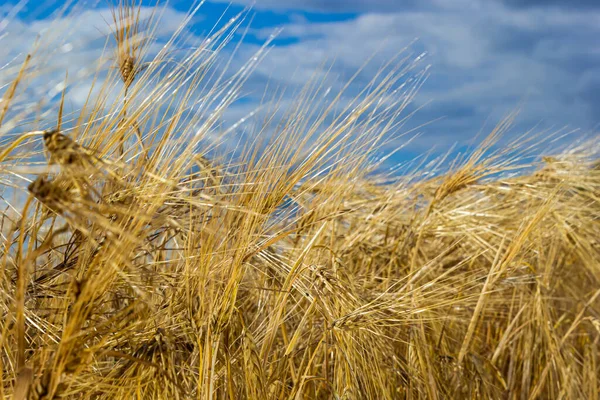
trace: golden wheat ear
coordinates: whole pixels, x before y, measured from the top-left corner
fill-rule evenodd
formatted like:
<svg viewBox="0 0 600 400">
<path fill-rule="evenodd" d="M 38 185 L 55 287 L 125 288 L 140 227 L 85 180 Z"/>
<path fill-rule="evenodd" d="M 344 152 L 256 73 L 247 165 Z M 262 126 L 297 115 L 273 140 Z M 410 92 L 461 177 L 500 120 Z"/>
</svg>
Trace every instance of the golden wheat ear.
<svg viewBox="0 0 600 400">
<path fill-rule="evenodd" d="M 145 48 L 149 41 L 144 35 L 148 35 L 147 31 L 154 18 L 154 12 L 143 24 L 141 20 L 141 12 L 142 2 L 135 0 L 121 0 L 118 4 L 111 7 L 111 12 L 114 24 L 114 29 L 113 33 L 117 46 L 117 63 L 121 79 L 127 89 L 131 86 L 139 73 L 145 69 L 144 64 L 141 59 Z"/>
<path fill-rule="evenodd" d="M 147 68 L 147 64 L 142 61 L 145 49 L 150 40 L 148 31 L 153 20 L 156 8 L 154 8 L 151 16 L 142 24 L 141 19 L 141 10 L 142 2 L 135 0 L 120 0 L 117 6 L 113 5 L 111 9 L 114 25 L 113 35 L 117 45 L 117 66 L 124 89 L 123 106 L 121 124 L 126 121 L 128 108 L 130 88 L 137 77 Z M 144 145 L 142 132 L 136 119 L 129 123 L 142 149 L 144 159 L 148 158 L 147 150 Z M 125 142 L 127 138 L 127 127 L 119 135 L 119 155 L 123 155 L 125 150 Z"/>
</svg>

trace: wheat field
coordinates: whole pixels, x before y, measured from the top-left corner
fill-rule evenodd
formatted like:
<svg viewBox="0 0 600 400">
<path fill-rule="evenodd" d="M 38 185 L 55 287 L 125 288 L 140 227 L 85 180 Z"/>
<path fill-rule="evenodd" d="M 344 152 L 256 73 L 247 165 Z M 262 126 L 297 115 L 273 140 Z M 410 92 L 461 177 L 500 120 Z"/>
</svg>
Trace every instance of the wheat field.
<svg viewBox="0 0 600 400">
<path fill-rule="evenodd" d="M 63 70 L 64 82 L 47 117 L 40 117 L 39 100 L 28 97 L 50 71 L 47 63 L 59 34 L 42 38 L 18 60 L 1 60 L 0 172 L 3 191 L 1 227 L 1 397 L 21 399 L 598 399 L 600 391 L 600 167 L 598 142 L 591 140 L 543 157 L 529 157 L 540 137 L 529 132 L 511 140 L 506 135 L 515 115 L 510 115 L 474 150 L 449 160 L 444 156 L 410 164 L 400 173 L 383 173 L 377 153 L 389 148 L 390 136 L 405 121 L 406 105 L 422 82 L 418 77 L 407 85 L 403 79 L 415 67 L 409 58 L 399 54 L 352 102 L 344 103 L 341 93 L 325 104 L 317 98 L 322 85 L 317 75 L 284 114 L 273 113 L 252 139 L 227 152 L 218 150 L 230 132 L 219 123 L 257 64 L 267 55 L 269 40 L 235 73 L 216 75 L 214 67 L 245 15 L 234 18 L 190 48 L 184 27 L 158 50 L 153 43 L 160 6 L 150 11 L 135 0 L 123 0 L 111 5 L 110 35 L 102 58 L 81 73 L 98 78 L 83 108 L 68 111 L 69 85 L 77 79 L 74 71 Z"/>
</svg>

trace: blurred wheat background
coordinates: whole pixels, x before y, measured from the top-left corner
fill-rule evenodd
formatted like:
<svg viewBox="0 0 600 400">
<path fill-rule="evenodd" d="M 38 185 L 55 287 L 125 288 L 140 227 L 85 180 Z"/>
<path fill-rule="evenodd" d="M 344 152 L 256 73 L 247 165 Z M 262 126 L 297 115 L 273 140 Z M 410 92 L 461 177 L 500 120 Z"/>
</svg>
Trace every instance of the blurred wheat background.
<svg viewBox="0 0 600 400">
<path fill-rule="evenodd" d="M 529 155 L 544 137 L 530 132 L 510 140 L 502 139 L 515 117 L 509 114 L 473 151 L 457 156 L 443 156 L 409 164 L 404 173 L 382 172 L 386 157 L 380 157 L 409 113 L 405 109 L 422 83 L 423 70 L 404 52 L 392 59 L 352 102 L 340 104 L 341 91 L 325 102 L 319 75 L 314 76 L 285 113 L 272 113 L 251 140 L 239 141 L 234 148 L 220 146 L 236 133 L 218 123 L 270 46 L 270 39 L 233 73 L 217 75 L 212 68 L 246 14 L 227 21 L 200 42 L 187 47 L 184 27 L 202 7 L 193 9 L 171 41 L 155 46 L 160 7 L 149 13 L 135 0 L 112 3 L 111 33 L 102 58 L 80 71 L 64 70 L 62 83 L 46 98 L 31 98 L 50 71 L 48 60 L 64 30 L 39 38 L 21 59 L 3 60 L 0 112 L 0 175 L 3 189 L 1 223 L 1 326 L 2 397 L 18 399 L 553 399 L 598 399 L 600 388 L 600 169 L 598 141 L 578 142 L 557 153 L 532 160 Z M 68 109 L 68 86 L 85 76 L 99 77 L 82 108 Z M 270 125 L 275 134 L 260 135 Z M 76 3 L 65 13 L 78 13 Z M 57 100 L 44 109 L 48 97 Z"/>
</svg>

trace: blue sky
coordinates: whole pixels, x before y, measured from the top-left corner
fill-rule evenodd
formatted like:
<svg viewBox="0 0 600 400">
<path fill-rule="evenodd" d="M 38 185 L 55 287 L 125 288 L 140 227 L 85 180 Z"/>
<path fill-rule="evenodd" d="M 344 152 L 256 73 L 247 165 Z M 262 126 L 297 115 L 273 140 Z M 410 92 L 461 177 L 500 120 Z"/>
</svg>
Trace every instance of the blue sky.
<svg viewBox="0 0 600 400">
<path fill-rule="evenodd" d="M 265 85 L 288 88 L 283 106 L 312 74 L 328 61 L 336 61 L 325 83 L 335 91 L 371 56 L 376 53 L 371 63 L 363 69 L 348 93 L 356 93 L 375 75 L 382 64 L 409 44 L 414 57 L 426 52 L 421 64 L 428 69 L 428 76 L 408 111 L 419 110 L 402 129 L 409 130 L 427 124 L 413 132 L 421 134 L 397 155 L 397 161 L 428 151 L 443 152 L 455 144 L 463 146 L 471 142 L 480 132 L 487 133 L 508 113 L 518 108 L 522 111 L 509 135 L 517 135 L 534 128 L 538 131 L 579 130 L 570 137 L 594 136 L 600 120 L 600 1 L 591 0 L 334 0 L 212 0 L 203 5 L 189 28 L 194 35 L 202 36 L 225 14 L 226 19 L 250 5 L 252 9 L 245 23 L 249 28 L 235 59 L 241 63 L 276 29 L 282 29 L 273 47 L 246 84 L 247 99 L 232 107 L 230 115 L 232 121 L 248 113 L 262 95 Z M 61 2 L 46 1 L 41 7 L 39 2 L 30 0 L 4 30 L 16 32 L 23 41 L 33 38 L 37 28 L 50 18 Z M 192 3 L 186 0 L 175 0 L 166 6 L 161 31 L 165 35 L 174 30 Z M 92 35 L 106 25 L 101 16 L 106 3 L 101 0 L 96 4 L 89 4 L 81 35 Z M 78 54 L 75 46 L 64 63 L 83 62 L 94 57 L 89 48 Z M 0 2 L 4 15 L 18 3 Z"/>
</svg>

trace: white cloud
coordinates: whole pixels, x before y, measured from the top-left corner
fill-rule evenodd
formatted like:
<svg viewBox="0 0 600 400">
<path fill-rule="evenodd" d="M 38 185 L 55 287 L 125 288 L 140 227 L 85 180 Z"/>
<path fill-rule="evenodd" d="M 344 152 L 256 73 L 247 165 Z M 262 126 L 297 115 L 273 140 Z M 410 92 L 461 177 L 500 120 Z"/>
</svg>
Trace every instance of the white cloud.
<svg viewBox="0 0 600 400">
<path fill-rule="evenodd" d="M 284 28 L 280 38 L 294 39 L 293 44 L 274 46 L 241 92 L 250 94 L 253 101 L 234 106 L 226 116 L 231 124 L 252 111 L 264 94 L 266 83 L 271 91 L 278 86 L 288 87 L 281 106 L 291 105 L 301 87 L 311 78 L 322 78 L 324 88 L 331 88 L 330 97 L 375 53 L 374 58 L 359 75 L 340 106 L 369 82 L 383 64 L 416 38 L 418 42 L 411 47 L 415 56 L 426 50 L 428 55 L 423 64 L 432 63 L 428 80 L 415 100 L 413 109 L 434 101 L 417 114 L 407 128 L 441 117 L 445 118 L 423 129 L 424 135 L 410 146 L 412 151 L 426 150 L 433 142 L 443 151 L 455 141 L 464 143 L 475 136 L 489 117 L 488 127 L 523 101 L 522 129 L 543 120 L 556 127 L 565 124 L 587 128 L 597 124 L 600 96 L 594 96 L 589 87 L 600 87 L 596 73 L 600 66 L 600 49 L 595 38 L 600 37 L 600 12 L 533 8 L 519 9 L 506 7 L 499 2 L 471 0 L 450 3 L 443 0 L 429 1 L 426 6 L 398 8 L 398 2 L 382 0 L 371 4 L 374 10 L 387 11 L 366 13 L 342 22 L 312 23 L 306 18 L 296 18 Z M 76 82 L 71 81 L 70 101 L 75 108 L 81 106 L 90 88 L 93 70 L 86 69 L 100 57 L 106 40 L 107 22 L 113 20 L 107 10 L 87 10 L 76 18 L 28 23 L 14 18 L 6 29 L 8 35 L 1 39 L 0 58 L 7 61 L 29 48 L 38 33 L 55 35 L 44 39 L 57 45 L 45 61 L 48 72 L 45 90 L 33 94 L 41 98 L 61 81 L 67 67 L 71 77 L 78 77 Z M 166 37 L 178 27 L 185 15 L 166 7 L 157 36 Z M 233 71 L 249 59 L 259 47 L 246 42 L 233 59 Z M 273 29 L 249 30 L 254 37 L 267 39 Z M 317 70 L 327 68 L 327 60 L 336 62 L 329 75 Z M 316 9 L 325 7 L 323 1 L 303 2 Z M 257 6 L 276 6 L 263 0 Z M 357 10 L 367 2 L 354 1 Z M 227 58 L 231 53 L 226 49 L 221 56 Z M 0 71 L 0 83 L 7 82 Z"/>
<path fill-rule="evenodd" d="M 394 13 L 370 13 L 342 22 L 320 23 L 299 22 L 284 26 L 283 37 L 294 40 L 293 44 L 273 49 L 270 56 L 258 71 L 265 76 L 271 76 L 286 83 L 299 84 L 321 63 L 324 57 L 335 58 L 340 72 L 355 70 L 386 41 L 386 45 L 363 74 L 366 78 L 375 74 L 378 66 L 415 37 L 420 39 L 413 48 L 426 50 L 429 54 L 427 61 L 433 64 L 430 78 L 417 97 L 415 106 L 434 101 L 415 121 L 424 123 L 427 118 L 446 117 L 443 121 L 428 127 L 421 141 L 414 142 L 426 148 L 434 137 L 437 143 L 446 138 L 463 142 L 474 136 L 489 117 L 492 123 L 519 106 L 523 106 L 519 129 L 523 131 L 539 122 L 544 126 L 568 126 L 589 129 L 598 123 L 599 96 L 590 96 L 588 83 L 600 65 L 600 55 L 596 39 L 600 34 L 600 10 L 512 9 L 495 2 L 470 1 L 449 5 L 440 1 L 440 6 Z M 259 37 L 266 37 L 270 29 L 253 32 Z M 300 75 L 291 76 L 290 71 L 301 71 Z M 331 85 L 341 84 L 332 77 Z"/>
<path fill-rule="evenodd" d="M 0 72 L 0 87 L 6 87 L 16 76 L 27 53 L 32 55 L 31 63 L 36 73 L 27 75 L 27 79 L 21 83 L 11 107 L 13 114 L 29 109 L 33 113 L 35 108 L 27 106 L 32 103 L 45 104 L 47 121 L 41 121 L 45 125 L 51 123 L 57 117 L 51 116 L 47 106 L 52 106 L 52 112 L 56 113 L 57 103 L 52 103 L 60 94 L 66 73 L 68 72 L 68 92 L 65 105 L 67 109 L 78 109 L 83 106 L 93 85 L 97 88 L 101 86 L 106 75 L 107 67 L 115 60 L 114 43 L 110 26 L 113 20 L 109 9 L 84 9 L 69 15 L 39 20 L 19 19 L 19 14 L 9 19 L 0 34 L 0 57 L 2 68 Z M 158 10 L 160 21 L 152 35 L 158 39 L 168 38 L 180 25 L 187 14 L 168 8 Z M 141 19 L 149 18 L 152 13 L 151 9 L 143 8 L 141 14 Z M 160 44 L 150 49 L 150 53 L 155 53 L 161 48 Z M 21 115 L 21 119 L 28 119 L 28 115 Z M 100 71 L 97 81 L 93 77 Z M 9 14 L 12 9 L 8 9 L 4 12 Z M 10 126 L 3 126 L 5 132 Z"/>
</svg>

